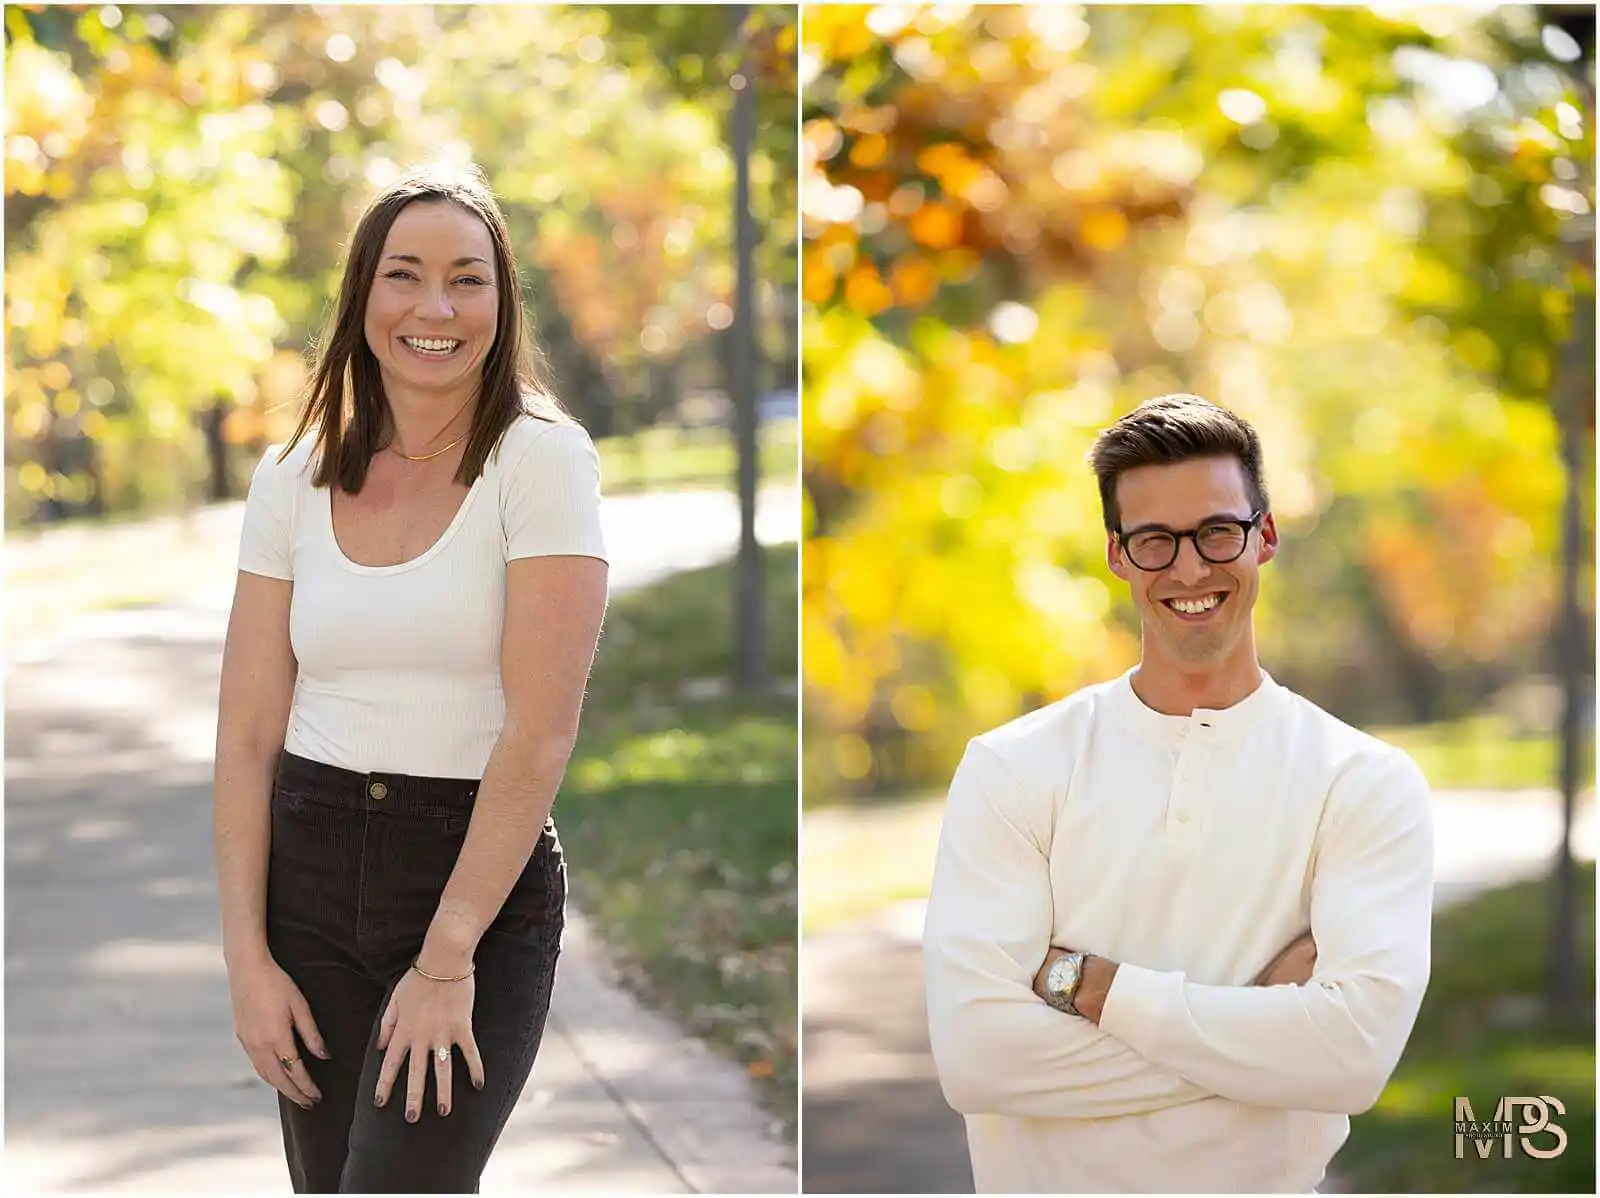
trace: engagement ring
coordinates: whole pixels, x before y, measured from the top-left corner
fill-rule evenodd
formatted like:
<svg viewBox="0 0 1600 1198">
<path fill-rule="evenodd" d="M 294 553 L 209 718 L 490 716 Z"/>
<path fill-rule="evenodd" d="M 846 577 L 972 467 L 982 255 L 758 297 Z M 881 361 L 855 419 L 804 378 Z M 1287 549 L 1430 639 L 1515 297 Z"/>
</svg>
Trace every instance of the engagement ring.
<svg viewBox="0 0 1600 1198">
<path fill-rule="evenodd" d="M 448 1063 L 451 1057 L 451 1050 L 449 1046 L 436 1048 L 436 1054 L 437 1058 L 440 1063 Z"/>
</svg>

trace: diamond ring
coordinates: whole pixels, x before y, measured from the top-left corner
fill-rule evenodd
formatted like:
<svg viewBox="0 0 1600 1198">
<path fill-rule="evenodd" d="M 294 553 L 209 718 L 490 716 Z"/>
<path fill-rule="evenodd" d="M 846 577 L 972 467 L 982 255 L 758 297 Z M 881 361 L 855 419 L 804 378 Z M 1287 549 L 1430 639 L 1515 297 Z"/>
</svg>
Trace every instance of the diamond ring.
<svg viewBox="0 0 1600 1198">
<path fill-rule="evenodd" d="M 436 1049 L 436 1058 L 441 1064 L 450 1062 L 451 1057 L 451 1048 L 448 1046 L 442 1046 Z"/>
</svg>

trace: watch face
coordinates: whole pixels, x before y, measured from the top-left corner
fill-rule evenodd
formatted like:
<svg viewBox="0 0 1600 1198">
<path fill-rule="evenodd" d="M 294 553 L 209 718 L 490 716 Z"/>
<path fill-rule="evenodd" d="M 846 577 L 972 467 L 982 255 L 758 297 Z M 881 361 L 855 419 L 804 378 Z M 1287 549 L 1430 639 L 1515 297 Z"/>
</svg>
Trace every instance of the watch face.
<svg viewBox="0 0 1600 1198">
<path fill-rule="evenodd" d="M 1079 958 L 1070 955 L 1061 957 L 1052 965 L 1047 982 L 1049 990 L 1062 997 L 1070 996 L 1076 987 L 1080 970 Z"/>
</svg>

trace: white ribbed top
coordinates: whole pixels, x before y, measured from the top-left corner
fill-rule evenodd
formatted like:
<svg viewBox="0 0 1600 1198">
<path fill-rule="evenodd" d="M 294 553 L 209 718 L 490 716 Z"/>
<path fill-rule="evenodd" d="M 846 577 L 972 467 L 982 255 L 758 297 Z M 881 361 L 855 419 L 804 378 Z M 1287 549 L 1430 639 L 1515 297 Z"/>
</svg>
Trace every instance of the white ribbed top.
<svg viewBox="0 0 1600 1198">
<path fill-rule="evenodd" d="M 522 416 L 508 429 L 446 531 L 422 555 L 394 566 L 360 566 L 346 557 L 335 539 L 329 489 L 311 486 L 313 438 L 308 437 L 280 464 L 281 445 L 270 447 L 255 471 L 247 500 L 239 563 L 240 570 L 294 582 L 289 635 L 299 668 L 285 745 L 290 753 L 354 771 L 479 779 L 505 721 L 505 702 L 500 680 L 500 650 L 505 611 L 507 562 L 518 557 L 561 555 L 606 557 L 600 527 L 599 459 L 587 434 L 576 424 Z"/>
<path fill-rule="evenodd" d="M 1263 674 L 1259 689 L 1232 707 L 1171 717 L 1146 708 L 1131 686 L 1131 671 L 973 739 L 952 783 L 924 931 L 931 1044 L 946 1096 L 965 1119 L 978 1192 L 1309 1193 L 1348 1134 L 1348 1116 L 1372 1105 L 1396 1065 L 1420 1006 L 1429 973 L 1433 822 L 1427 783 L 1409 756 L 1341 722 Z M 1120 963 L 1098 1024 L 1050 1008 L 1031 991 L 1031 980 L 1052 943 Z M 1310 927 L 1319 956 L 1309 985 L 1249 986 L 1277 952 Z"/>
</svg>

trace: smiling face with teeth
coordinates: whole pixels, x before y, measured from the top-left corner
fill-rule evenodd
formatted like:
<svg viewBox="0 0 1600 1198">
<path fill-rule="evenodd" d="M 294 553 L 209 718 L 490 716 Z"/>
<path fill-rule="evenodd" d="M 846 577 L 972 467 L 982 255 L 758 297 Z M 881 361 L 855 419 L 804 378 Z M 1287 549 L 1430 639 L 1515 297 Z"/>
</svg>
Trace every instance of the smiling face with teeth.
<svg viewBox="0 0 1600 1198">
<path fill-rule="evenodd" d="M 461 205 L 446 201 L 417 201 L 398 213 L 386 237 L 367 299 L 363 325 L 367 344 L 377 360 L 385 392 L 391 403 L 410 410 L 437 411 L 443 420 L 467 401 L 482 379 L 483 363 L 496 339 L 499 308 L 491 233 L 479 217 Z"/>
<path fill-rule="evenodd" d="M 1108 563 L 1114 575 L 1128 583 L 1142 624 L 1142 651 L 1138 690 L 1147 703 L 1154 694 L 1170 696 L 1157 709 L 1180 713 L 1194 706 L 1225 706 L 1254 689 L 1260 676 L 1253 633 L 1252 611 L 1259 587 L 1259 567 L 1274 556 L 1279 538 L 1270 511 L 1250 534 L 1242 556 L 1227 564 L 1210 563 L 1200 556 L 1192 540 L 1181 540 L 1177 559 L 1165 570 L 1145 571 L 1133 565 L 1114 535 L 1107 538 Z M 1141 466 L 1123 471 L 1116 481 L 1117 510 L 1124 533 L 1155 525 L 1174 530 L 1193 529 L 1213 519 L 1247 519 L 1253 508 L 1244 469 L 1234 457 L 1201 457 L 1174 463 Z M 1184 696 L 1220 696 L 1194 703 Z M 1228 704 L 1219 699 L 1234 693 Z"/>
</svg>

